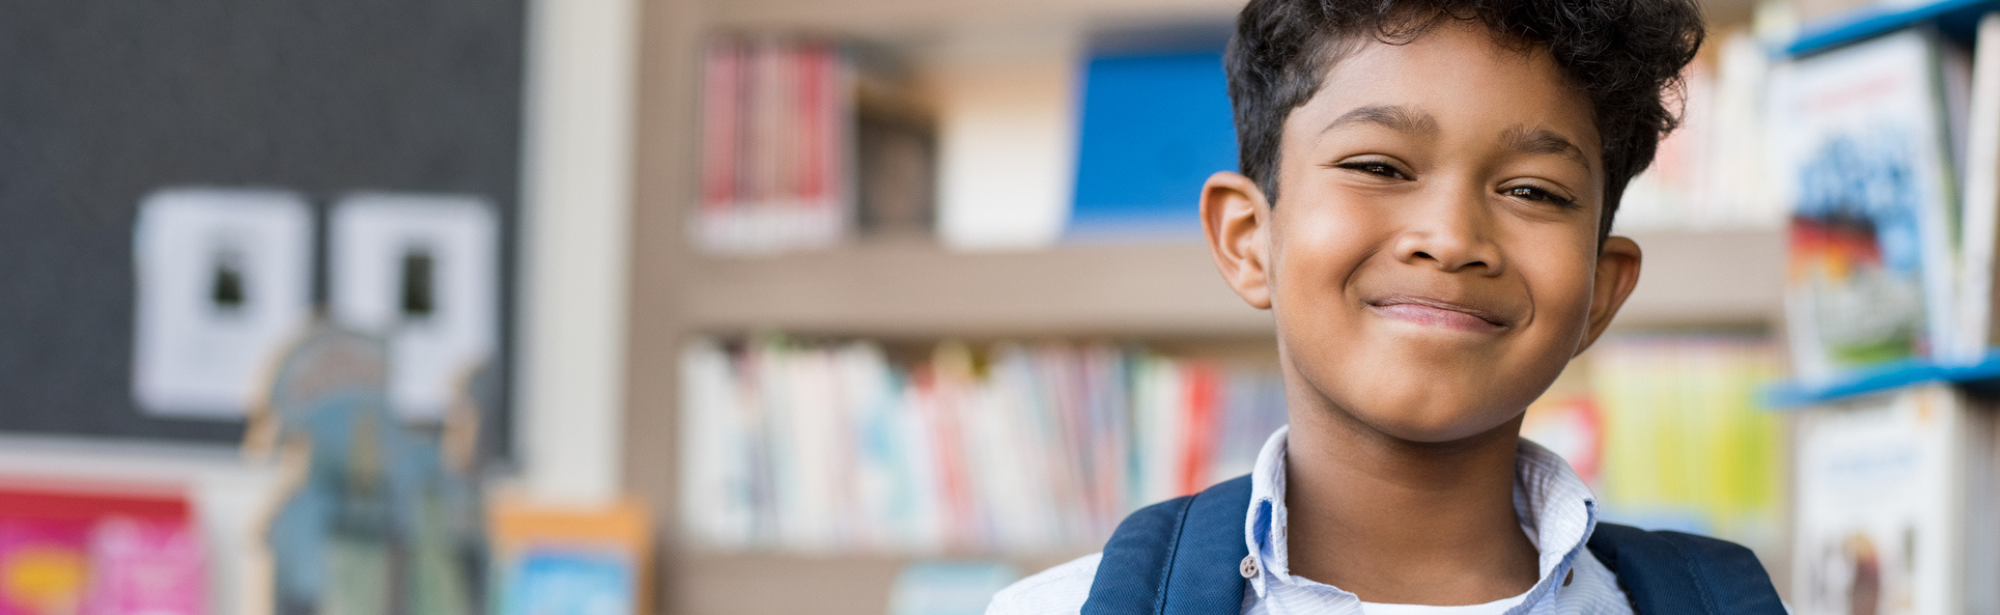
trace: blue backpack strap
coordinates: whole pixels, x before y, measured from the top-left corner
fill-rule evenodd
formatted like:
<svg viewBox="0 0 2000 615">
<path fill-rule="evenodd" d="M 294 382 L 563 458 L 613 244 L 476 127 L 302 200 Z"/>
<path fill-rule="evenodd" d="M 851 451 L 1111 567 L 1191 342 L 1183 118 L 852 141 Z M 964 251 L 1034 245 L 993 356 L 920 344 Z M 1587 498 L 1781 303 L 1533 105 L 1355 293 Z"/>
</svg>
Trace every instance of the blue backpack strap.
<svg viewBox="0 0 2000 615">
<path fill-rule="evenodd" d="M 1195 495 L 1178 498 L 1143 508 L 1122 521 L 1105 547 L 1087 599 L 1081 610 L 1083 615 L 1235 615 L 1241 612 L 1245 579 L 1239 574 L 1239 566 L 1248 553 L 1243 529 L 1251 488 L 1250 477 L 1246 475 L 1211 487 Z"/>
<path fill-rule="evenodd" d="M 1598 522 L 1587 546 L 1602 564 L 1614 572 L 1639 615 L 1788 615 L 1764 568 L 1751 550 L 1727 541 L 1671 531 L 1651 532 L 1621 525 Z"/>
</svg>

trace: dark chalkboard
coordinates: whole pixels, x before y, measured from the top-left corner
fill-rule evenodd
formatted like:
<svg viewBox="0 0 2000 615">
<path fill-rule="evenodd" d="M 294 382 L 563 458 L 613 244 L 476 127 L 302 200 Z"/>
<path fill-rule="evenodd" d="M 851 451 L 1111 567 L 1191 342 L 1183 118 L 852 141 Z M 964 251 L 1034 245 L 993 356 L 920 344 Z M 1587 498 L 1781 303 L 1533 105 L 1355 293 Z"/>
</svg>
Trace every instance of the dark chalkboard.
<svg viewBox="0 0 2000 615">
<path fill-rule="evenodd" d="M 332 197 L 358 190 L 464 193 L 484 197 L 497 205 L 502 229 L 500 366 L 510 366 L 513 283 L 526 11 L 523 0 L 9 0 L 0 3 L 0 431 L 227 442 L 240 438 L 242 423 L 151 418 L 141 414 L 132 400 L 130 382 L 133 320 L 132 223 L 140 198 L 157 188 L 176 186 L 282 187 L 311 195 L 322 219 Z"/>
</svg>

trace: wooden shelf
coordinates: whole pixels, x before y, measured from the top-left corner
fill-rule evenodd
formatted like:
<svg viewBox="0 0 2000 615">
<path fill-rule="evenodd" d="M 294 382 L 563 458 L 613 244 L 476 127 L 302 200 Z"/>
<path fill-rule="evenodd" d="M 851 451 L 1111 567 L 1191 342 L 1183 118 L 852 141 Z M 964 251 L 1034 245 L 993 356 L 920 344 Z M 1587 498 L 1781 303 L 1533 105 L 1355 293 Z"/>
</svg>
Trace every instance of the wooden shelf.
<svg viewBox="0 0 2000 615">
<path fill-rule="evenodd" d="M 1012 0 L 1004 3 L 987 0 L 713 0 L 706 5 L 710 25 L 723 29 L 827 31 L 868 35 L 937 33 L 1002 24 L 1012 26 L 1043 24 L 1089 25 L 1116 21 L 1119 25 L 1208 21 L 1227 24 L 1243 6 L 1242 0 Z"/>
<path fill-rule="evenodd" d="M 667 562 L 666 612 L 713 615 L 791 613 L 812 613 L 818 615 L 879 615 L 889 611 L 889 598 L 897 573 L 915 558 L 880 555 L 849 555 L 815 556 L 767 554 L 716 554 L 680 553 Z M 1006 558 L 1022 575 L 1029 575 L 1070 560 L 1073 556 L 1052 557 Z"/>
<path fill-rule="evenodd" d="M 1787 261 L 1783 230 L 1732 230 L 1728 231 L 1672 231 L 1631 233 L 1644 253 L 1640 284 L 1613 324 L 1618 327 L 1654 327 L 1738 325 L 1770 325 L 1782 318 L 1784 273 Z"/>
<path fill-rule="evenodd" d="M 1244 4 L 1243 0 L 1010 0 L 1002 3 L 991 0 L 709 0 L 704 6 L 707 25 L 724 30 L 749 30 L 827 32 L 868 36 L 931 35 L 995 26 L 1052 25 L 1056 24 L 1123 27 L 1199 23 L 1232 23 Z M 1746 0 L 1700 0 L 1713 23 L 1746 22 L 1753 2 Z"/>
<path fill-rule="evenodd" d="M 1245 304 L 1223 284 L 1204 245 L 1190 243 L 1066 246 L 1043 251 L 1002 253 L 959 253 L 926 241 L 898 241 L 768 258 L 709 258 L 689 272 L 682 291 L 682 315 L 693 329 L 715 332 L 774 329 L 791 332 L 900 337 L 1026 335 L 1264 335 L 1272 330 L 1268 315 Z"/>
<path fill-rule="evenodd" d="M 1203 244 L 1175 243 L 1064 246 L 1043 251 L 1010 253 L 957 253 L 928 242 L 905 241 L 856 245 L 828 251 L 763 258 L 702 257 L 681 288 L 681 314 L 692 329 L 716 333 L 771 329 L 797 333 L 898 337 L 1052 335 L 1239 337 L 1270 335 L 1273 326 L 1267 313 L 1248 307 L 1224 285 Z M 1771 323 L 1780 312 L 1783 253 L 1781 234 L 1775 231 L 1649 232 L 1635 237 L 1647 254 L 1640 285 L 1618 319 L 1621 327 L 1748 325 Z"/>
</svg>

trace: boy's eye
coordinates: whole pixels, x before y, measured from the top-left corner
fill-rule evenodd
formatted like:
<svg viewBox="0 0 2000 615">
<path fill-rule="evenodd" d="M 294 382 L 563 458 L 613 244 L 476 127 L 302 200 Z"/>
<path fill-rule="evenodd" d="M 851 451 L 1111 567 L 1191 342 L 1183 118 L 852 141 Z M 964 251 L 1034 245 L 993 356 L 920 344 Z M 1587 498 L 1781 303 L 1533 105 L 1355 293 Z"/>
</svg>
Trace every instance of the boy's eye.
<svg viewBox="0 0 2000 615">
<path fill-rule="evenodd" d="M 1532 186 L 1514 186 L 1502 190 L 1503 195 L 1517 198 L 1521 198 L 1529 200 L 1553 203 L 1566 208 L 1572 208 L 1576 206 L 1574 199 L 1567 198 L 1546 190 Z"/>
<path fill-rule="evenodd" d="M 1358 171 L 1387 178 L 1407 180 L 1408 176 L 1396 167 L 1389 163 L 1377 161 L 1356 161 L 1354 162 L 1346 162 L 1335 165 L 1340 168 Z"/>
</svg>

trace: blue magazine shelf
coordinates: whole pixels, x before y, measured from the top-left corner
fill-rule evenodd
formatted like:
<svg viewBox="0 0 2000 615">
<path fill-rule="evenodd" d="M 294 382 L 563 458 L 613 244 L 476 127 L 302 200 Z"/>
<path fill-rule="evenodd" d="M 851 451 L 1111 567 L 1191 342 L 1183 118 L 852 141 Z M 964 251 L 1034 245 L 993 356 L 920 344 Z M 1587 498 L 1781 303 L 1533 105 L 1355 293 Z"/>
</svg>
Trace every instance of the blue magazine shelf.
<svg viewBox="0 0 2000 615">
<path fill-rule="evenodd" d="M 1794 42 L 1784 48 L 1784 54 L 1795 57 L 1809 55 L 1911 26 L 1929 23 L 1937 26 L 1941 32 L 1957 40 L 1970 41 L 1980 14 L 2000 8 L 2000 0 L 1942 0 L 1937 2 L 1901 7 L 1872 6 L 1860 9 L 1838 18 L 1806 27 Z"/>
<path fill-rule="evenodd" d="M 1777 408 L 1794 408 L 1844 399 L 1923 383 L 1953 383 L 1975 388 L 2000 388 L 2000 352 L 1989 352 L 1980 362 L 1969 365 L 1944 365 L 1925 360 L 1896 361 L 1854 371 L 1827 382 L 1818 383 L 1784 382 L 1773 385 L 1766 392 L 1766 402 Z"/>
</svg>

